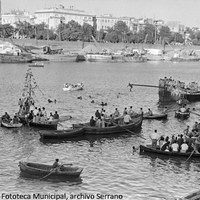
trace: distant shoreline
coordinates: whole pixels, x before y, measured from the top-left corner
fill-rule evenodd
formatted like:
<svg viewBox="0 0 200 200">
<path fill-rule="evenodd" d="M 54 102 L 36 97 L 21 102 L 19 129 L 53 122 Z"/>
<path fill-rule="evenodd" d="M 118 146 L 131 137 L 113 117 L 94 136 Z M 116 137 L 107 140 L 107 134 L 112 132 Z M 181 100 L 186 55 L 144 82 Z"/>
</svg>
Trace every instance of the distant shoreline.
<svg viewBox="0 0 200 200">
<path fill-rule="evenodd" d="M 82 48 L 83 42 L 81 41 L 71 42 L 73 41 L 62 41 L 48 40 L 50 41 L 45 40 L 25 39 L 5 39 L 6 41 L 11 42 L 13 41 L 13 43 L 18 45 L 25 46 L 33 46 L 41 48 L 43 46 L 48 45 L 52 46 L 56 48 L 63 48 L 64 53 L 65 52 L 72 53 L 78 53 Z M 155 44 L 140 44 L 120 43 L 100 43 L 88 42 L 84 42 L 84 47 L 85 47 L 90 44 L 96 45 L 96 47 L 100 49 L 107 48 L 111 49 L 111 51 L 116 51 L 120 49 L 122 49 L 126 47 L 132 47 L 136 49 L 149 48 L 155 48 L 164 49 L 163 45 Z M 195 46 L 177 45 L 169 45 L 165 46 L 165 48 L 166 51 L 172 51 L 176 49 L 200 50 L 200 46 Z"/>
</svg>

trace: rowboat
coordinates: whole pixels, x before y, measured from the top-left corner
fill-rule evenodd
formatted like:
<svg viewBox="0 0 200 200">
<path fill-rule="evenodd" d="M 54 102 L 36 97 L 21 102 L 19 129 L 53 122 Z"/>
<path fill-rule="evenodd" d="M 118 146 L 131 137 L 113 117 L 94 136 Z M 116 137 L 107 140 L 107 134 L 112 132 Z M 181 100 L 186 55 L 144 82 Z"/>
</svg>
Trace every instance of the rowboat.
<svg viewBox="0 0 200 200">
<path fill-rule="evenodd" d="M 199 158 L 200 160 L 200 154 L 189 152 L 184 153 L 180 152 L 164 151 L 163 151 L 159 149 L 152 148 L 151 144 L 146 146 L 140 145 L 140 154 L 150 154 L 158 156 L 161 155 L 159 156 L 164 156 L 169 158 L 174 157 L 180 157 L 184 158 L 183 157 L 187 159 L 188 158 L 191 156 L 193 158 Z"/>
<path fill-rule="evenodd" d="M 48 122 L 44 123 L 40 122 L 38 123 L 34 122 L 30 122 L 29 125 L 30 127 L 34 127 L 45 130 L 47 129 L 50 130 L 57 130 L 57 124 L 59 123 L 55 122 L 57 123 L 49 123 L 51 122 L 47 123 Z"/>
<path fill-rule="evenodd" d="M 112 126 L 104 127 L 92 127 L 88 124 L 90 123 L 78 124 L 73 124 L 73 128 L 78 128 L 82 127 L 84 129 L 85 133 L 85 135 L 105 135 L 112 134 L 129 133 L 133 133 L 141 129 L 141 127 L 143 119 L 142 115 L 139 115 L 133 118 L 131 123 L 130 124 L 126 124 L 120 125 L 116 124 Z"/>
<path fill-rule="evenodd" d="M 44 67 L 44 64 L 42 62 L 41 64 L 37 63 L 36 63 L 29 64 L 29 67 Z"/>
<path fill-rule="evenodd" d="M 72 91 L 83 90 L 83 85 L 84 87 L 83 83 L 79 83 L 75 84 L 65 83 L 64 86 L 63 91 Z"/>
<path fill-rule="evenodd" d="M 11 122 L 3 122 L 2 120 L 1 125 L 2 127 L 9 128 L 19 128 L 23 126 L 23 124 L 21 123 L 14 124 Z"/>
<path fill-rule="evenodd" d="M 72 138 L 80 136 L 82 136 L 86 133 L 85 132 L 83 128 L 79 128 L 75 129 L 62 130 L 50 131 L 39 131 L 40 136 L 42 140 L 47 139 L 63 139 Z"/>
<path fill-rule="evenodd" d="M 44 178 L 45 176 L 49 178 L 75 178 L 79 177 L 83 170 L 83 168 L 75 167 L 72 166 L 72 164 L 67 165 L 62 165 L 59 170 L 52 169 L 52 165 L 41 164 L 37 163 L 23 162 L 19 162 L 19 167 L 22 173 L 23 173 L 27 175 L 41 177 L 39 178 Z"/>
<path fill-rule="evenodd" d="M 189 118 L 190 114 L 190 112 L 189 111 L 183 112 L 179 111 L 175 111 L 175 116 L 176 118 L 185 119 Z"/>
<path fill-rule="evenodd" d="M 167 114 L 155 114 L 151 115 L 145 114 L 143 115 L 143 119 L 159 119 L 157 120 L 162 119 L 167 119 Z"/>
</svg>

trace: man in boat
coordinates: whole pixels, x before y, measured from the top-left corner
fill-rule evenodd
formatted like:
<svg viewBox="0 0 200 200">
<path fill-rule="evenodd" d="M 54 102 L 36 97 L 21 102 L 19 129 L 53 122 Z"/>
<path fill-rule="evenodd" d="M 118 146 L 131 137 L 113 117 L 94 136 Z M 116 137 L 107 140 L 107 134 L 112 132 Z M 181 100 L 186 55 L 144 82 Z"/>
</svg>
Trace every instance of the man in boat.
<svg viewBox="0 0 200 200">
<path fill-rule="evenodd" d="M 93 115 L 90 120 L 90 126 L 93 127 L 96 125 L 96 120 L 95 122 Z"/>
<path fill-rule="evenodd" d="M 149 107 L 148 110 L 147 114 L 148 116 L 152 116 L 153 114 L 153 113 Z"/>
<path fill-rule="evenodd" d="M 53 116 L 54 120 L 59 120 L 59 115 L 56 110 L 55 113 Z"/>
<path fill-rule="evenodd" d="M 61 165 L 59 163 L 59 159 L 55 159 L 55 161 L 52 166 L 52 169 L 59 170 Z"/>
<path fill-rule="evenodd" d="M 101 113 L 100 115 L 99 110 L 96 110 L 95 115 L 96 119 L 102 118 L 101 117 Z"/>
<path fill-rule="evenodd" d="M 184 135 L 189 136 L 190 130 L 189 131 L 190 127 L 191 126 L 187 125 L 187 128 L 183 131 Z"/>
<path fill-rule="evenodd" d="M 143 116 L 144 112 L 143 114 L 143 108 L 140 108 L 140 109 L 138 114 Z"/>
<path fill-rule="evenodd" d="M 9 115 L 6 111 L 5 113 L 2 117 L 2 121 L 6 122 L 10 122 L 11 120 L 10 116 Z"/>
<path fill-rule="evenodd" d="M 115 118 L 120 116 L 120 114 L 117 108 L 115 108 L 115 111 L 113 115 Z"/>
<path fill-rule="evenodd" d="M 184 104 L 180 109 L 180 112 L 184 113 L 185 111 L 186 113 L 186 109 Z"/>
<path fill-rule="evenodd" d="M 19 120 L 17 116 L 15 115 L 13 119 L 13 124 L 18 124 L 19 122 Z"/>
<path fill-rule="evenodd" d="M 131 118 L 129 114 L 126 112 L 124 114 L 124 124 L 129 124 L 131 122 Z"/>
<path fill-rule="evenodd" d="M 155 131 L 149 135 L 151 136 L 149 136 L 152 141 L 152 148 L 155 148 L 156 150 L 157 146 L 157 141 L 158 141 L 160 137 L 157 132 L 157 130 L 153 130 Z"/>
<path fill-rule="evenodd" d="M 32 109 L 27 118 L 29 122 L 33 121 L 34 115 L 33 111 Z"/>
</svg>

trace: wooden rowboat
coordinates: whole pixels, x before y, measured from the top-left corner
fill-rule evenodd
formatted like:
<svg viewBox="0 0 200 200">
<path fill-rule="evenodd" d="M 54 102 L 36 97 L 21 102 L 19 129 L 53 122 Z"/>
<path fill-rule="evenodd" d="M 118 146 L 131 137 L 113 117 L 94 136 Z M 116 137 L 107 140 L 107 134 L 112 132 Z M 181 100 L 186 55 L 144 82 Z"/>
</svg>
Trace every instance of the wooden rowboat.
<svg viewBox="0 0 200 200">
<path fill-rule="evenodd" d="M 19 167 L 22 173 L 27 174 L 25 175 L 36 176 L 42 178 L 46 176 L 46 177 L 51 178 L 75 178 L 79 177 L 83 170 L 83 168 L 75 167 L 74 167 L 70 165 L 62 165 L 59 170 L 52 169 L 52 165 L 41 164 L 37 163 L 23 162 L 19 162 Z"/>
<path fill-rule="evenodd" d="M 2 120 L 1 125 L 2 127 L 9 128 L 19 128 L 23 126 L 23 124 L 22 123 L 12 124 L 14 123 L 4 122 Z"/>
<path fill-rule="evenodd" d="M 138 115 L 132 119 L 132 123 L 124 125 L 125 124 L 121 125 L 115 124 L 115 125 L 102 128 L 100 127 L 92 127 L 88 124 L 90 123 L 80 124 L 73 124 L 73 128 L 80 128 L 80 127 L 84 128 L 85 134 L 86 135 L 102 135 L 115 134 L 128 133 L 132 133 L 137 131 L 141 129 L 141 127 L 143 119 L 142 115 Z"/>
<path fill-rule="evenodd" d="M 190 114 L 190 113 L 188 110 L 187 112 L 175 111 L 175 117 L 181 119 L 185 119 L 189 118 Z"/>
<path fill-rule="evenodd" d="M 190 157 L 191 155 L 191 158 L 196 158 L 200 159 L 200 154 L 189 152 L 184 153 L 180 152 L 179 152 L 163 151 L 159 149 L 152 148 L 151 144 L 146 146 L 140 145 L 140 154 L 149 154 L 158 156 L 161 155 L 159 156 L 164 156 L 169 158 L 174 157 L 186 158 L 186 159 Z"/>
<path fill-rule="evenodd" d="M 63 139 L 72 138 L 80 136 L 82 136 L 86 133 L 85 132 L 83 128 L 79 128 L 75 129 L 63 130 L 47 131 L 39 131 L 40 136 L 42 140 L 47 139 Z"/>
<path fill-rule="evenodd" d="M 45 130 L 47 129 L 50 130 L 57 130 L 57 123 L 43 123 L 39 122 L 41 123 L 31 122 L 29 124 L 30 127 L 34 127 Z"/>
<path fill-rule="evenodd" d="M 167 116 L 169 115 L 165 114 L 155 114 L 151 115 L 145 114 L 143 115 L 143 119 L 159 119 L 157 120 L 162 119 L 167 119 Z"/>
</svg>

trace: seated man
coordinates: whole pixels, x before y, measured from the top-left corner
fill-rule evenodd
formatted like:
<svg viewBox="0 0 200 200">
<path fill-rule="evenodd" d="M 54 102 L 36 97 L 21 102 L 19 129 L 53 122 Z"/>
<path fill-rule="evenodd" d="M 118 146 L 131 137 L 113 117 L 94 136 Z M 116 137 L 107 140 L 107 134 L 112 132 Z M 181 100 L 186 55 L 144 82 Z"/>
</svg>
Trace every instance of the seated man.
<svg viewBox="0 0 200 200">
<path fill-rule="evenodd" d="M 177 142 L 175 141 L 172 145 L 171 143 L 171 148 L 173 152 L 178 152 L 179 148 L 179 146 Z"/>
<path fill-rule="evenodd" d="M 96 125 L 96 120 L 95 122 L 93 115 L 90 120 L 90 126 L 93 127 Z"/>
<path fill-rule="evenodd" d="M 15 115 L 13 119 L 13 124 L 18 124 L 19 122 L 19 120 L 17 116 Z"/>
<path fill-rule="evenodd" d="M 148 110 L 147 114 L 150 116 L 154 115 L 153 114 L 150 108 L 148 108 Z"/>
<path fill-rule="evenodd" d="M 185 153 L 187 152 L 189 147 L 188 146 L 186 142 L 184 140 L 184 143 L 182 144 L 180 148 L 180 152 Z"/>
<path fill-rule="evenodd" d="M 131 122 L 131 118 L 130 115 L 127 114 L 127 112 L 124 112 L 124 124 L 129 124 Z"/>
<path fill-rule="evenodd" d="M 59 163 L 59 159 L 55 159 L 55 161 L 52 166 L 53 169 L 59 169 L 60 165 Z"/>
</svg>

